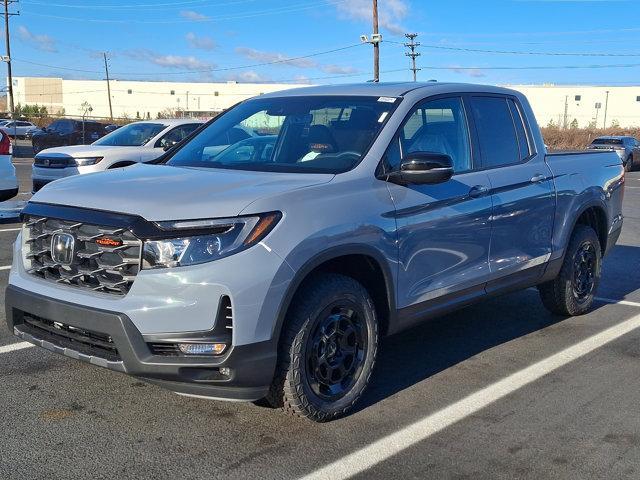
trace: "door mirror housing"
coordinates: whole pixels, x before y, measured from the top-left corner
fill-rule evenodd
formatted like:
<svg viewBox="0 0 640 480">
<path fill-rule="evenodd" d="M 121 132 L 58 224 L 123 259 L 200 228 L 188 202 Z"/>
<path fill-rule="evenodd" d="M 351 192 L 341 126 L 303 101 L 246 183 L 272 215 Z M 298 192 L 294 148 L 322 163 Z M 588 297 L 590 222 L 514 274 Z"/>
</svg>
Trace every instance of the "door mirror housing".
<svg viewBox="0 0 640 480">
<path fill-rule="evenodd" d="M 406 155 L 401 161 L 399 170 L 389 173 L 388 176 L 389 181 L 401 184 L 436 184 L 446 182 L 452 177 L 454 172 L 452 159 L 449 155 L 441 153 L 431 152 L 413 152 Z"/>
</svg>

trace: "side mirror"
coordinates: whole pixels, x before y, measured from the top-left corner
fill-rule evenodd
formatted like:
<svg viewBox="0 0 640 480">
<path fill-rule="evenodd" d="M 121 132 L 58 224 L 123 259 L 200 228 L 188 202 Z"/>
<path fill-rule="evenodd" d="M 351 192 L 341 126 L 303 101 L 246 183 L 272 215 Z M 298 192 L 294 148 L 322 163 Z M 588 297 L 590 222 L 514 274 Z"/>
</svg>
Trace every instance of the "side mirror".
<svg viewBox="0 0 640 480">
<path fill-rule="evenodd" d="M 429 152 L 413 152 L 408 154 L 401 160 L 400 169 L 389 174 L 389 180 L 401 184 L 436 184 L 448 181 L 452 176 L 454 172 L 452 159 L 449 155 L 441 153 Z"/>
</svg>

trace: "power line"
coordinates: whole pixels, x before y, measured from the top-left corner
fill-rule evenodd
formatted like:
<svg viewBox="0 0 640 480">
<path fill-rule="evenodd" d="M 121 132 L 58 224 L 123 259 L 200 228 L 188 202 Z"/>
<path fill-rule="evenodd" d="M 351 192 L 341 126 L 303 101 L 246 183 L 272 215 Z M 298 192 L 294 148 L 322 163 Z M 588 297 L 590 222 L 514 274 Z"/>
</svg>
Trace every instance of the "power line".
<svg viewBox="0 0 640 480">
<path fill-rule="evenodd" d="M 164 72 L 142 72 L 138 73 L 132 72 L 111 73 L 115 75 L 150 76 L 167 75 L 182 75 L 186 74 L 220 72 L 247 69 L 270 65 L 285 64 L 298 60 L 324 55 L 358 47 L 363 45 L 359 43 L 324 51 L 293 57 L 287 57 L 282 59 L 233 67 L 198 69 Z M 16 59 L 16 61 L 42 67 L 85 73 L 103 74 L 101 71 L 81 69 L 44 64 L 20 59 Z"/>
<path fill-rule="evenodd" d="M 409 39 L 409 42 L 404 44 L 407 48 L 409 48 L 411 52 L 406 52 L 405 55 L 411 58 L 413 77 L 413 81 L 416 82 L 417 80 L 417 71 L 422 70 L 416 67 L 416 58 L 421 55 L 419 52 L 416 52 L 416 47 L 420 46 L 420 42 L 414 42 L 418 35 L 416 32 L 412 34 L 405 34 L 405 37 Z"/>
<path fill-rule="evenodd" d="M 204 17 L 195 21 L 202 23 L 251 18 L 262 16 L 296 12 L 313 9 L 320 7 L 344 3 L 350 0 L 325 0 L 311 4 L 306 3 L 304 4 L 291 5 L 274 9 L 265 10 L 233 15 L 214 17 Z M 125 20 L 111 19 L 70 17 L 47 14 L 43 14 L 31 11 L 24 11 L 24 13 L 29 15 L 60 20 L 98 23 L 117 24 L 165 24 L 188 23 L 193 23 L 194 19 L 185 19 L 181 20 L 173 18 L 168 20 L 143 20 L 129 19 Z"/>
<path fill-rule="evenodd" d="M 93 10 L 98 9 L 110 9 L 120 11 L 126 9 L 134 9 L 150 7 L 156 9 L 159 7 L 169 7 L 171 8 L 200 6 L 204 8 L 215 8 L 227 6 L 234 6 L 245 3 L 255 2 L 260 0 L 240 0 L 221 3 L 208 4 L 210 0 L 189 0 L 178 2 L 159 3 L 153 4 L 149 3 L 143 4 L 110 5 L 80 4 L 64 4 L 48 3 L 36 1 L 24 0 L 23 3 L 29 5 L 34 5 L 59 8 L 68 8 L 89 9 Z"/>
<path fill-rule="evenodd" d="M 446 46 L 427 44 L 422 44 L 423 47 L 428 48 L 455 51 L 459 51 L 475 53 L 507 54 L 512 55 L 550 56 L 571 56 L 594 57 L 640 57 L 640 53 L 593 53 L 571 52 L 551 52 L 529 51 L 517 51 L 495 50 L 471 48 Z M 396 44 L 400 42 L 392 42 Z"/>
</svg>

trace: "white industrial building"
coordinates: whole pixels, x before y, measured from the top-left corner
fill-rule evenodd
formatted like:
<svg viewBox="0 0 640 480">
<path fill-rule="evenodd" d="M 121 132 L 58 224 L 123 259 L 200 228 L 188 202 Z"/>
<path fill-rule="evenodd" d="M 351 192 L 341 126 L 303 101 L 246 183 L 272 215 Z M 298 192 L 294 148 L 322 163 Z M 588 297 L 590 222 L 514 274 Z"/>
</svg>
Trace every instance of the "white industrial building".
<svg viewBox="0 0 640 480">
<path fill-rule="evenodd" d="M 111 80 L 110 84 L 113 117 L 144 118 L 155 118 L 160 114 L 174 114 L 178 111 L 201 117 L 211 116 L 247 98 L 269 92 L 298 87 L 303 85 L 229 82 L 223 83 L 202 83 Z M 513 85 L 509 86 L 526 94 L 532 105 L 540 126 L 552 124 L 567 127 L 577 123 L 579 127 L 595 126 L 602 127 L 618 124 L 623 127 L 640 126 L 640 86 L 564 86 L 546 85 Z M 68 80 L 60 78 L 34 77 L 13 77 L 15 103 L 45 105 L 50 113 L 57 113 L 63 110 L 66 115 L 79 116 L 86 114 L 87 105 L 91 106 L 90 117 L 110 117 L 106 80 Z"/>
<path fill-rule="evenodd" d="M 214 115 L 242 100 L 265 93 L 296 87 L 298 85 L 282 84 L 224 82 L 220 83 L 205 83 L 130 81 L 110 80 L 110 86 L 112 115 L 117 118 L 156 118 L 158 114 L 171 115 L 181 112 L 194 116 L 206 117 Z M 63 112 L 70 116 L 110 117 L 109 97 L 107 91 L 107 82 L 95 80 L 68 80 L 60 78 L 38 77 L 13 77 L 14 103 L 24 105 L 36 104 L 47 107 L 47 111 L 54 114 Z M 85 112 L 90 105 L 91 111 Z"/>
<path fill-rule="evenodd" d="M 529 99 L 539 124 L 544 127 L 552 123 L 561 127 L 575 125 L 581 127 L 596 126 L 600 128 L 616 125 L 623 127 L 640 127 L 640 86 L 588 86 L 578 85 L 574 86 L 556 85 L 512 85 L 509 87 L 524 93 Z"/>
</svg>

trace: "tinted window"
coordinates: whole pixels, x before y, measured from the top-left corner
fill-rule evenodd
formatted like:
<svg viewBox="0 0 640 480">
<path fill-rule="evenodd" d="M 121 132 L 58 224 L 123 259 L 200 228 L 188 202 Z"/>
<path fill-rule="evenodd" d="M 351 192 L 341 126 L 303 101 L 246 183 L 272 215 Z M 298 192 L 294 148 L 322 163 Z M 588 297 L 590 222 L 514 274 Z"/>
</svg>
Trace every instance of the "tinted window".
<svg viewBox="0 0 640 480">
<path fill-rule="evenodd" d="M 142 123 L 133 123 L 120 128 L 112 132 L 94 143 L 96 145 L 119 146 L 141 146 L 145 144 L 167 127 L 166 125 L 159 123 Z"/>
<path fill-rule="evenodd" d="M 412 111 L 400 130 L 399 140 L 403 155 L 417 151 L 449 154 L 453 162 L 455 172 L 463 172 L 471 169 L 470 145 L 467 124 L 462 101 L 458 98 L 447 98 L 427 102 L 420 105 Z M 400 156 L 396 148 L 396 152 L 388 151 L 387 162 L 389 167 L 396 169 L 400 161 Z"/>
<path fill-rule="evenodd" d="M 502 97 L 472 97 L 472 109 L 478 134 L 483 167 L 494 167 L 518 163 L 521 159 L 519 149 L 519 144 L 512 116 L 507 99 Z"/>
<path fill-rule="evenodd" d="M 523 116 L 518 105 L 514 101 L 510 99 L 509 102 L 511 113 L 516 130 L 519 147 L 520 160 L 526 160 L 531 154 L 526 131 L 527 132 Z"/>
<path fill-rule="evenodd" d="M 622 139 L 606 138 L 597 138 L 592 141 L 592 144 L 597 145 L 623 145 L 623 143 Z"/>
<path fill-rule="evenodd" d="M 165 146 L 169 142 L 176 143 L 181 141 L 188 136 L 200 126 L 200 124 L 186 124 L 175 128 L 166 134 L 159 140 L 156 143 L 156 147 L 161 146 Z"/>
</svg>

